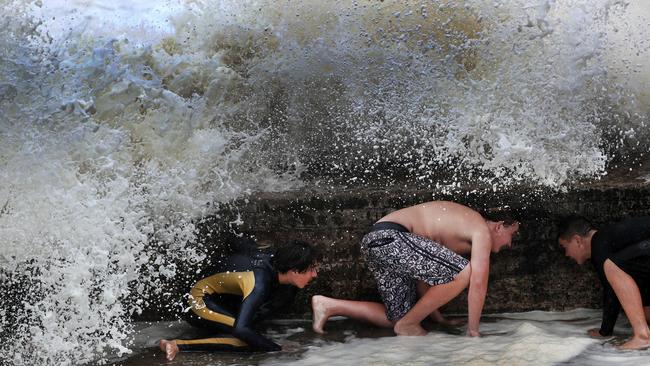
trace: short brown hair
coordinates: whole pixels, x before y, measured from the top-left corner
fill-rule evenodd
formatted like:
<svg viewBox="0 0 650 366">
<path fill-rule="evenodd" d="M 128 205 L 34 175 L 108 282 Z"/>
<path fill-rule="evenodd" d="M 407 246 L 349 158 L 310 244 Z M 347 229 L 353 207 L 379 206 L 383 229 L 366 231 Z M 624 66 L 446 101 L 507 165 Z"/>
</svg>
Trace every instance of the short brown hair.
<svg viewBox="0 0 650 366">
<path fill-rule="evenodd" d="M 490 208 L 484 210 L 480 212 L 484 219 L 494 222 L 503 222 L 507 226 L 513 225 L 519 221 L 516 214 L 508 205 L 498 207 Z"/>
<path fill-rule="evenodd" d="M 574 235 L 586 236 L 594 227 L 587 219 L 581 216 L 568 216 L 561 218 L 558 222 L 558 238 L 567 240 Z"/>
</svg>

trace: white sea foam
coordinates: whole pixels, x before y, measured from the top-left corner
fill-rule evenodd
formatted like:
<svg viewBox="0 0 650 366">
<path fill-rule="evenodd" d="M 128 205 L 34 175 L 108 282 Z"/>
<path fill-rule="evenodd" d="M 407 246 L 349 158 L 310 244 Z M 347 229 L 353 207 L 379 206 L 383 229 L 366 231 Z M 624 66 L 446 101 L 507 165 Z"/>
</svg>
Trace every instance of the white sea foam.
<svg viewBox="0 0 650 366">
<path fill-rule="evenodd" d="M 445 2 L 421 6 L 416 2 L 359 2 L 196 1 L 181 3 L 112 2 L 107 8 L 95 1 L 78 2 L 75 7 L 60 1 L 1 1 L 0 29 L 0 133 L 0 262 L 2 278 L 19 290 L 2 304 L 19 304 L 20 313 L 4 305 L 0 311 L 3 335 L 11 335 L 0 355 L 14 364 L 76 364 L 127 351 L 128 316 L 148 305 L 147 293 L 157 293 L 182 265 L 200 262 L 203 253 L 195 244 L 195 220 L 217 211 L 219 205 L 252 192 L 289 190 L 343 179 L 343 183 L 391 185 L 400 174 L 431 185 L 439 182 L 438 171 L 451 171 L 451 184 L 470 178 L 492 185 L 519 183 L 557 187 L 574 178 L 601 176 L 610 158 L 647 149 L 644 103 L 620 70 L 644 70 L 637 66 L 610 68 L 615 37 L 608 38 L 615 23 L 620 33 L 631 34 L 622 22 L 609 22 L 627 15 L 616 1 L 579 1 Z"/>
<path fill-rule="evenodd" d="M 583 328 L 582 334 L 577 334 L 578 329 L 571 329 L 568 333 L 564 334 L 569 328 L 559 323 L 553 324 L 555 329 L 551 332 L 528 322 L 499 322 L 495 325 L 483 327 L 499 333 L 476 339 L 466 338 L 461 336 L 435 333 L 422 337 L 388 337 L 372 339 L 353 338 L 347 341 L 309 349 L 300 360 L 287 364 L 302 365 L 320 365 L 324 364 L 339 365 L 359 364 L 366 365 L 491 365 L 497 364 L 520 365 L 551 365 L 571 359 L 586 350 L 588 346 L 599 342 L 585 336 Z M 279 364 L 268 360 L 268 365 Z M 282 364 L 286 364 L 286 360 L 281 360 Z"/>
<path fill-rule="evenodd" d="M 286 349 L 282 352 L 266 354 L 248 355 L 244 358 L 237 354 L 219 353 L 180 353 L 175 362 L 201 365 L 256 364 L 269 365 L 396 365 L 512 365 L 549 365 L 604 366 L 613 364 L 631 366 L 646 364 L 650 358 L 650 350 L 621 352 L 614 346 L 632 332 L 628 322 L 621 318 L 615 329 L 616 339 L 592 339 L 587 334 L 587 330 L 600 326 L 601 311 L 594 309 L 575 309 L 567 312 L 552 312 L 538 311 L 519 313 L 488 314 L 481 325 L 482 338 L 471 338 L 434 331 L 424 337 L 404 337 L 388 336 L 391 332 L 370 327 L 361 329 L 362 324 L 341 318 L 328 322 L 327 334 L 319 335 L 303 328 L 309 329 L 309 321 L 288 319 L 273 322 L 274 326 L 265 334 Z M 158 352 L 149 352 L 141 348 L 154 345 L 155 340 L 164 336 L 194 338 L 193 328 L 185 323 L 162 322 L 153 324 L 136 324 L 134 347 L 145 353 L 134 357 L 131 361 L 142 359 L 142 364 L 157 362 L 164 357 Z"/>
<path fill-rule="evenodd" d="M 587 326 L 594 327 L 598 320 L 598 312 L 591 310 L 578 310 L 565 313 L 537 312 L 531 313 L 508 314 L 512 319 L 503 319 L 500 314 L 493 314 L 499 319 L 493 322 L 484 322 L 481 326 L 483 337 L 473 338 L 436 332 L 420 337 L 350 338 L 346 341 L 310 348 L 298 360 L 290 362 L 285 359 L 268 359 L 262 364 L 269 365 L 287 364 L 292 365 L 348 365 L 352 364 L 367 365 L 529 365 L 552 365 L 569 361 L 579 364 L 587 359 L 601 358 L 593 364 L 606 364 L 619 355 L 612 346 L 601 346 L 602 341 L 589 338 L 586 334 Z M 632 361 L 645 360 L 648 356 L 633 357 Z"/>
</svg>

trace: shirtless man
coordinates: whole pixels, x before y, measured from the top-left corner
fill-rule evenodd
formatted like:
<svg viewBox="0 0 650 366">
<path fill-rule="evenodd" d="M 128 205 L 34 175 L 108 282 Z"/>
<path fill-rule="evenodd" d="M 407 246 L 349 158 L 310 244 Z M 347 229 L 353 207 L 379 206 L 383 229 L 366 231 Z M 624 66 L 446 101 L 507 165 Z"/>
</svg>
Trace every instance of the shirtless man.
<svg viewBox="0 0 650 366">
<path fill-rule="evenodd" d="M 597 229 L 582 217 L 572 217 L 565 220 L 560 224 L 558 242 L 565 250 L 566 256 L 571 257 L 580 265 L 590 259 L 596 270 L 603 289 L 603 313 L 601 327 L 597 329 L 589 329 L 588 334 L 593 337 L 610 336 L 613 332 L 614 326 L 622 305 L 622 307 L 633 329 L 633 337 L 619 348 L 624 349 L 642 349 L 650 347 L 650 331 L 647 321 L 650 317 L 650 217 L 629 218 L 620 222 Z"/>
<path fill-rule="evenodd" d="M 454 298 L 469 285 L 467 336 L 480 336 L 479 324 L 487 289 L 490 253 L 499 251 L 506 246 L 511 246 L 512 237 L 519 230 L 519 223 L 511 218 L 484 218 L 478 212 L 457 203 L 442 201 L 434 201 L 402 209 L 391 213 L 379 220 L 364 237 L 361 244 L 361 250 L 376 281 L 383 303 L 335 299 L 317 295 L 312 298 L 313 328 L 315 332 L 322 333 L 325 322 L 332 316 L 343 316 L 372 323 L 377 326 L 390 327 L 399 335 L 423 335 L 427 333 L 419 323 L 430 314 L 434 320 L 441 320 L 438 308 Z M 471 260 L 464 259 L 461 255 L 471 255 Z"/>
</svg>

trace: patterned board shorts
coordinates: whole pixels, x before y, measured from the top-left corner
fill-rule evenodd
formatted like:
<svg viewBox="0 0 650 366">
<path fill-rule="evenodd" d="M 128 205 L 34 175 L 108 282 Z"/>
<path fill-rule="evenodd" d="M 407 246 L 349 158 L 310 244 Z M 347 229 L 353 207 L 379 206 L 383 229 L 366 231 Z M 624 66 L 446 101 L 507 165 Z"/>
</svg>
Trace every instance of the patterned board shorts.
<svg viewBox="0 0 650 366">
<path fill-rule="evenodd" d="M 417 279 L 433 286 L 451 282 L 468 264 L 468 260 L 445 247 L 427 238 L 406 231 L 392 228 L 372 231 L 365 235 L 361 244 L 361 250 L 366 259 L 369 268 L 375 277 L 379 292 L 386 307 L 387 318 L 392 321 L 399 320 L 414 306 L 418 299 L 417 290 Z M 391 223 L 387 223 L 400 229 L 401 225 Z"/>
</svg>

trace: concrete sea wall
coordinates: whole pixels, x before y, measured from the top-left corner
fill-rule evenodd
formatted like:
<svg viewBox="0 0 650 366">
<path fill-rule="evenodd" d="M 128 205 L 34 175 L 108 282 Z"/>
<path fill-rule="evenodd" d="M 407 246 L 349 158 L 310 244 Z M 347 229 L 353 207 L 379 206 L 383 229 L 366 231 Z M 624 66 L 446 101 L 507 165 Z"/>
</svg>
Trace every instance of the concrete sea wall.
<svg viewBox="0 0 650 366">
<path fill-rule="evenodd" d="M 309 299 L 314 293 L 349 299 L 378 300 L 375 283 L 359 253 L 359 243 L 367 228 L 384 215 L 396 209 L 431 200 L 451 200 L 477 208 L 488 208 L 506 205 L 519 212 L 522 224 L 519 236 L 513 242 L 513 247 L 492 255 L 489 289 L 484 309 L 485 313 L 539 310 L 566 310 L 579 307 L 599 308 L 600 286 L 590 263 L 580 266 L 565 256 L 557 243 L 555 223 L 558 218 L 570 214 L 580 214 L 592 220 L 596 225 L 616 221 L 625 217 L 650 214 L 650 188 L 643 186 L 592 186 L 553 193 L 513 191 L 506 193 L 469 192 L 450 194 L 437 194 L 430 191 L 386 190 L 352 190 L 333 193 L 306 192 L 258 195 L 224 210 L 206 223 L 202 230 L 215 226 L 223 229 L 224 223 L 238 222 L 237 231 L 253 236 L 262 244 L 270 245 L 292 239 L 301 239 L 312 243 L 321 249 L 324 255 L 318 277 L 310 286 L 299 292 L 294 304 L 287 312 L 295 316 L 305 316 L 309 311 Z M 466 313 L 466 292 L 442 309 L 447 312 Z M 211 234 L 204 244 L 218 249 L 219 238 Z"/>
</svg>

